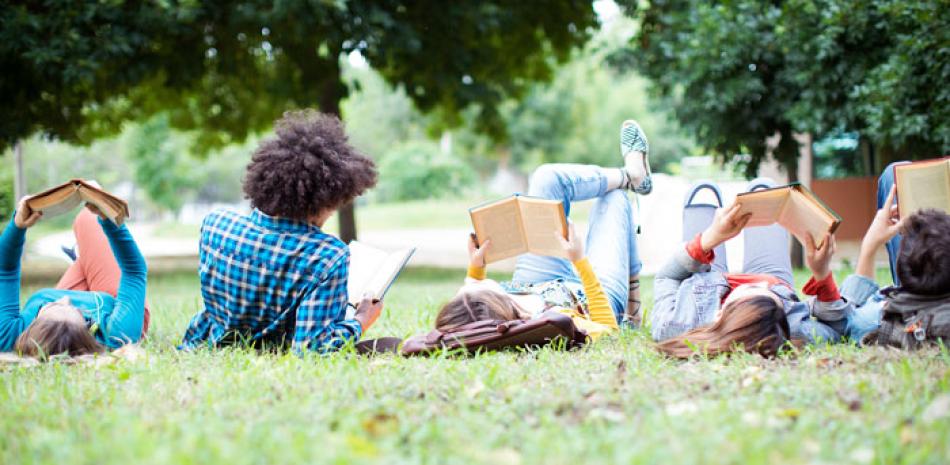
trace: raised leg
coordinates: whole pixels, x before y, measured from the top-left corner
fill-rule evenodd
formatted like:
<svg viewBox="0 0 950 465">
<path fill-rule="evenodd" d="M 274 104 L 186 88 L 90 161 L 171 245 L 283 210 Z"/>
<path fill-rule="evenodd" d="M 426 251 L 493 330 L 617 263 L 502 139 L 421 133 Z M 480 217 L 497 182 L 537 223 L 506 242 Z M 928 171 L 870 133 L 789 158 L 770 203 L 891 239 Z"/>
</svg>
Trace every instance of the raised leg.
<svg viewBox="0 0 950 465">
<path fill-rule="evenodd" d="M 610 302 L 618 321 L 621 322 L 627 307 L 630 278 L 638 275 L 642 267 L 638 254 L 632 208 L 625 192 L 620 190 L 612 190 L 598 199 L 591 213 L 586 246 L 587 254 L 597 276 Z"/>
<path fill-rule="evenodd" d="M 744 248 L 743 273 L 756 274 L 767 274 L 777 277 L 792 286 L 794 285 L 789 249 L 789 233 L 782 226 L 776 224 L 768 226 L 747 228 L 743 231 L 744 241 Z M 776 182 L 768 178 L 758 178 L 749 183 L 746 191 L 753 191 L 758 189 L 774 187 Z"/>
<path fill-rule="evenodd" d="M 63 289 L 104 292 L 116 297 L 121 277 L 121 272 L 110 245 L 95 215 L 84 208 L 77 216 L 74 222 L 73 227 L 79 251 L 79 257 L 62 277 L 57 285 L 57 289 Z M 148 306 L 146 305 L 144 315 L 143 334 L 148 329 L 150 318 Z"/>
<path fill-rule="evenodd" d="M 722 194 L 718 187 L 710 181 L 700 181 L 692 186 L 684 198 L 683 217 L 683 241 L 689 241 L 709 227 L 712 223 L 716 209 L 722 207 Z M 714 249 L 715 259 L 711 265 L 714 270 L 727 273 L 727 260 L 725 244 L 722 244 Z M 716 195 L 713 203 L 704 203 L 697 200 L 696 196 L 706 188 Z"/>
</svg>

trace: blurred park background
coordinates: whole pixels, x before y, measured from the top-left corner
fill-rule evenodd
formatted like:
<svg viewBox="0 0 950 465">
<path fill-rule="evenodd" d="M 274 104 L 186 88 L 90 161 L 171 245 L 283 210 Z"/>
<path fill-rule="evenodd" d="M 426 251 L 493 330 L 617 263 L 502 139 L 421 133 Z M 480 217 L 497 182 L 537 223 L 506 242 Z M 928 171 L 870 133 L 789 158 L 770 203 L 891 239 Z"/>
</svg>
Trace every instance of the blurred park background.
<svg viewBox="0 0 950 465">
<path fill-rule="evenodd" d="M 875 177 L 889 161 L 938 157 L 950 148 L 950 49 L 946 1 L 626 2 L 553 2 L 297 2 L 99 3 L 31 2 L 6 4 L 3 9 L 0 97 L 6 116 L 0 124 L 0 217 L 8 217 L 17 198 L 75 177 L 95 179 L 131 202 L 134 231 L 154 269 L 193 267 L 200 219 L 213 208 L 249 209 L 240 189 L 243 170 L 259 139 L 268 137 L 272 121 L 289 108 L 315 107 L 342 117 L 354 144 L 378 162 L 380 184 L 327 228 L 347 240 L 358 236 L 383 248 L 422 245 L 417 265 L 462 266 L 469 205 L 525 189 L 528 173 L 542 162 L 569 162 L 619 166 L 618 128 L 623 119 L 638 119 L 651 141 L 650 162 L 658 177 L 655 194 L 637 199 L 642 254 L 649 273 L 676 245 L 679 229 L 678 206 L 688 185 L 699 178 L 722 181 L 728 197 L 742 189 L 743 180 L 760 175 L 808 184 L 846 219 L 840 234 L 845 265 L 874 209 Z M 69 245 L 69 218 L 48 219 L 30 238 L 27 270 L 55 273 L 64 265 L 59 245 Z"/>
<path fill-rule="evenodd" d="M 153 318 L 142 361 L 91 366 L 0 367 L 0 463 L 509 463 L 948 463 L 950 426 L 950 352 L 946 347 L 910 354 L 845 344 L 809 348 L 771 360 L 745 355 L 680 363 L 657 355 L 645 331 L 627 331 L 580 351 L 545 350 L 454 358 L 413 359 L 259 353 L 244 346 L 186 353 L 175 350 L 186 324 L 202 304 L 196 270 L 198 227 L 203 216 L 214 208 L 250 209 L 241 192 L 241 178 L 252 153 L 284 111 L 309 107 L 341 116 L 354 144 L 378 162 L 379 185 L 327 223 L 328 231 L 386 248 L 419 245 L 412 269 L 400 276 L 370 337 L 404 336 L 429 331 L 439 305 L 454 294 L 464 275 L 469 206 L 525 189 L 528 173 L 542 162 L 570 162 L 620 166 L 619 128 L 623 119 L 637 119 L 649 137 L 655 189 L 650 196 L 633 197 L 645 274 L 651 274 L 678 244 L 682 196 L 692 182 L 703 178 L 721 182 L 728 200 L 756 175 L 808 185 L 842 216 L 836 278 L 849 274 L 856 244 L 873 214 L 876 177 L 890 161 L 950 155 L 950 2 L 946 0 L 676 0 L 454 1 L 426 0 L 130 1 L 0 1 L 0 219 L 8 221 L 17 197 L 78 177 L 96 180 L 131 203 L 131 228 L 150 265 L 149 297 Z M 46 218 L 28 233 L 24 291 L 52 285 L 67 263 L 60 246 L 72 246 L 71 217 Z M 652 307 L 652 279 L 643 279 L 645 309 Z M 509 263 L 491 267 L 492 277 L 505 280 Z M 571 213 L 583 227 L 587 206 Z M 729 262 L 741 262 L 741 251 L 729 248 Z M 890 273 L 879 268 L 878 279 L 887 286 Z M 799 268 L 795 276 L 800 287 L 808 274 Z"/>
</svg>

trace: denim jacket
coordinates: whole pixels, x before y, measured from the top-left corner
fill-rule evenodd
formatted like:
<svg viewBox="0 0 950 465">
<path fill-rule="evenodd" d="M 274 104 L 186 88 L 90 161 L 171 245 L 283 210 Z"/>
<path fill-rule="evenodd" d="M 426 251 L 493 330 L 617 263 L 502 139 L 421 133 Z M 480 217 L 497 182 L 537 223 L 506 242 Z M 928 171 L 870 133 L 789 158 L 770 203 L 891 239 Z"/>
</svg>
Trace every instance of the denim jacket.
<svg viewBox="0 0 950 465">
<path fill-rule="evenodd" d="M 654 307 L 650 314 L 652 338 L 661 341 L 678 336 L 690 330 L 714 323 L 722 298 L 729 290 L 726 274 L 711 269 L 710 265 L 699 262 L 688 255 L 685 244 L 668 261 L 655 277 L 654 296 Z M 812 298 L 805 302 L 800 301 L 794 291 L 783 285 L 777 285 L 770 288 L 783 300 L 792 338 L 799 339 L 812 343 L 821 341 L 838 342 L 845 335 L 854 307 L 845 298 L 830 302 L 822 302 Z"/>
</svg>

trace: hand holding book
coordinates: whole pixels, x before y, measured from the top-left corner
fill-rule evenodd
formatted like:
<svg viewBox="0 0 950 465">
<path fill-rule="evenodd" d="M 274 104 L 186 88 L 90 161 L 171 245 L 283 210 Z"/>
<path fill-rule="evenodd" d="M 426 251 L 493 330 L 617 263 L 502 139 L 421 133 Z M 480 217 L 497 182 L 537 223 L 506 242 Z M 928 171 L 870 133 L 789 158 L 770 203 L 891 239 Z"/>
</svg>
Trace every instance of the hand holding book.
<svg viewBox="0 0 950 465">
<path fill-rule="evenodd" d="M 21 229 L 26 229 L 33 226 L 42 218 L 43 214 L 41 211 L 34 211 L 30 209 L 27 202 L 30 198 L 28 195 L 19 201 L 14 219 L 14 224 Z"/>
<path fill-rule="evenodd" d="M 719 245 L 739 235 L 748 224 L 753 216 L 751 212 L 742 213 L 742 205 L 737 202 L 726 208 L 721 208 L 716 211 L 712 224 L 701 234 L 701 244 L 704 251 L 708 252 L 714 249 Z"/>
</svg>

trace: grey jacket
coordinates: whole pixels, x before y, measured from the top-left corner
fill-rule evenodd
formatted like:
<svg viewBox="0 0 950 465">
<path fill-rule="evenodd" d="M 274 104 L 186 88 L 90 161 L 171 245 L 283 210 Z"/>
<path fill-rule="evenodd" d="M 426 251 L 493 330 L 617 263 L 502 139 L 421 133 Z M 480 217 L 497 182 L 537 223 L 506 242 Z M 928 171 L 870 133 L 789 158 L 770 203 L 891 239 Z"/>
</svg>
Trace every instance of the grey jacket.
<svg viewBox="0 0 950 465">
<path fill-rule="evenodd" d="M 687 252 L 685 243 L 668 261 L 655 277 L 654 294 L 654 306 L 650 314 L 651 332 L 654 340 L 661 341 L 678 336 L 688 331 L 714 322 L 722 298 L 729 290 L 726 274 L 711 270 L 711 266 L 694 260 Z M 838 342 L 845 333 L 849 316 L 853 311 L 853 305 L 842 299 L 832 302 L 821 302 L 814 298 L 802 303 L 793 291 L 785 286 L 778 285 L 771 288 L 785 303 L 785 311 L 792 337 L 811 343 L 820 341 Z"/>
</svg>

